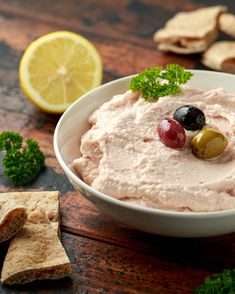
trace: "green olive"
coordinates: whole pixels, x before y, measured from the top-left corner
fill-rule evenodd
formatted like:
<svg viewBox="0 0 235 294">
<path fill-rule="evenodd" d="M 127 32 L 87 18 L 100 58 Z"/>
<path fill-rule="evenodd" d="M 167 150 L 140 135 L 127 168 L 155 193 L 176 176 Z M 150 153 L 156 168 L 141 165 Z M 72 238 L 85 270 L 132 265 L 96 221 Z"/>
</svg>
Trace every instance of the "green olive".
<svg viewBox="0 0 235 294">
<path fill-rule="evenodd" d="M 207 159 L 215 157 L 219 155 L 225 150 L 228 143 L 228 141 L 226 137 L 221 133 L 215 130 L 211 129 L 204 129 L 200 131 L 193 137 L 191 144 L 193 153 L 198 157 L 203 159 Z"/>
</svg>

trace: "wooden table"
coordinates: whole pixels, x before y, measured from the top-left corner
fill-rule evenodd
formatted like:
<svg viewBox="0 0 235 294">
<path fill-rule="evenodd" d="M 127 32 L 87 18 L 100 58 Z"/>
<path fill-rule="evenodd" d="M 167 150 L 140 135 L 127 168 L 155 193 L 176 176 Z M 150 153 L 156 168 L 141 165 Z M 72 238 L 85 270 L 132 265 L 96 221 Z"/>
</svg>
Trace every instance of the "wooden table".
<svg viewBox="0 0 235 294">
<path fill-rule="evenodd" d="M 130 0 L 116 1 L 74 0 L 62 1 L 0 0 L 0 131 L 13 130 L 22 132 L 24 136 L 29 136 L 38 140 L 46 156 L 46 168 L 37 180 L 23 189 L 17 189 L 12 186 L 0 174 L 0 191 L 35 190 L 59 190 L 62 195 L 60 199 L 62 222 L 62 241 L 72 263 L 73 272 L 70 278 L 49 282 L 38 282 L 27 285 L 9 288 L 5 287 L 0 288 L 0 293 L 158 293 L 191 293 L 195 286 L 203 281 L 206 276 L 227 268 L 235 268 L 235 234 L 203 239 L 180 239 L 152 235 L 125 228 L 115 223 L 87 201 L 73 189 L 60 168 L 53 151 L 53 133 L 59 117 L 46 114 L 34 107 L 23 94 L 19 85 L 18 74 L 19 62 L 23 52 L 31 41 L 44 34 L 58 30 L 71 30 L 83 35 L 93 42 L 100 52 L 104 66 L 104 74 L 103 83 L 120 77 L 138 72 L 145 68 L 174 62 L 189 68 L 204 68 L 200 63 L 200 55 L 182 56 L 158 51 L 152 37 L 156 29 L 162 27 L 167 20 L 178 11 L 192 9 L 214 4 L 218 1 L 174 0 Z M 235 13 L 235 3 L 227 0 L 222 3 L 228 6 L 230 11 Z M 0 257 L 2 263 L 6 248 L 1 244 Z M 229 38 L 221 34 L 222 39 Z"/>
</svg>

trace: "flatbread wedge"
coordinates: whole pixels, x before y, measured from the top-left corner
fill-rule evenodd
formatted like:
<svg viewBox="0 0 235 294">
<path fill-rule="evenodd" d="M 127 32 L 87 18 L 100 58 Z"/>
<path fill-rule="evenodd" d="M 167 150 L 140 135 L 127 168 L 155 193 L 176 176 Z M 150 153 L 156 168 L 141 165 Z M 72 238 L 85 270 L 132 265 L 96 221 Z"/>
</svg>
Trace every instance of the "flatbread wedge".
<svg viewBox="0 0 235 294">
<path fill-rule="evenodd" d="M 233 37 L 235 37 L 235 15 L 228 13 L 223 13 L 219 18 L 219 29 L 223 32 Z"/>
<path fill-rule="evenodd" d="M 171 19 L 166 23 L 165 27 L 155 32 L 153 38 L 159 45 L 159 49 L 165 51 L 171 51 L 177 53 L 186 54 L 197 53 L 205 51 L 218 35 L 218 19 L 220 14 L 226 11 L 226 7 L 219 5 L 217 6 L 208 7 L 186 12 L 179 12 Z"/>
<path fill-rule="evenodd" d="M 216 70 L 223 71 L 231 73 L 235 73 L 235 41 L 221 41 L 213 44 L 203 55 L 202 59 L 202 63 L 209 68 Z"/>
<path fill-rule="evenodd" d="M 26 209 L 22 206 L 17 205 L 14 201 L 6 201 L 1 198 L 1 193 L 0 196 L 0 242 L 3 242 L 8 240 L 12 238 L 23 226 L 26 220 L 27 216 Z"/>
<path fill-rule="evenodd" d="M 58 222 L 59 220 L 59 193 L 56 191 L 31 191 L 29 192 L 13 192 L 1 193 L 1 200 L 6 202 L 9 201 L 14 201 L 14 203 L 22 207 L 26 208 L 27 212 L 30 212 L 35 211 L 36 207 L 40 207 L 44 208 L 46 213 L 49 220 L 53 222 Z"/>
<path fill-rule="evenodd" d="M 29 192 L 19 194 L 16 192 L 11 195 L 13 198 L 25 203 L 28 214 L 27 221 L 23 227 L 11 241 L 10 245 L 3 264 L 1 278 L 1 282 L 8 285 L 29 283 L 35 280 L 50 279 L 58 279 L 66 276 L 71 273 L 71 265 L 67 255 L 58 236 L 59 222 L 59 209 L 58 192 Z"/>
</svg>

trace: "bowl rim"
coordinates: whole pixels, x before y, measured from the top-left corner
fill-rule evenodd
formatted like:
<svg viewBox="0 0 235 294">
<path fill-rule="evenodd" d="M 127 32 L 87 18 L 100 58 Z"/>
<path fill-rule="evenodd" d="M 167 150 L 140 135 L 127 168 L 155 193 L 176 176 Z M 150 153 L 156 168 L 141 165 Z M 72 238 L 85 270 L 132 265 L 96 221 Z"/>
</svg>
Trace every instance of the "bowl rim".
<svg viewBox="0 0 235 294">
<path fill-rule="evenodd" d="M 130 75 L 116 79 L 101 85 L 91 90 L 83 95 L 78 99 L 71 104 L 62 115 L 59 120 L 55 128 L 53 141 L 54 151 L 57 159 L 62 168 L 66 174 L 70 178 L 75 182 L 78 182 L 82 189 L 86 190 L 90 193 L 94 195 L 102 200 L 107 201 L 112 204 L 116 204 L 129 209 L 147 213 L 152 214 L 156 214 L 169 217 L 196 218 L 200 218 L 204 217 L 209 218 L 231 216 L 235 214 L 235 209 L 230 209 L 218 211 L 213 211 L 205 212 L 207 211 L 199 212 L 193 212 L 166 210 L 155 208 L 141 206 L 136 204 L 132 204 L 115 198 L 107 194 L 101 192 L 93 188 L 80 179 L 67 165 L 63 159 L 60 153 L 58 145 L 58 133 L 61 126 L 71 110 L 75 105 L 80 104 L 82 100 L 86 99 L 86 97 L 111 85 L 111 84 L 118 83 L 136 76 L 136 74 L 132 74 L 134 75 Z M 235 79 L 235 75 L 228 73 L 206 70 L 190 69 L 186 70 L 197 74 L 204 73 L 214 75 L 229 76 Z"/>
</svg>

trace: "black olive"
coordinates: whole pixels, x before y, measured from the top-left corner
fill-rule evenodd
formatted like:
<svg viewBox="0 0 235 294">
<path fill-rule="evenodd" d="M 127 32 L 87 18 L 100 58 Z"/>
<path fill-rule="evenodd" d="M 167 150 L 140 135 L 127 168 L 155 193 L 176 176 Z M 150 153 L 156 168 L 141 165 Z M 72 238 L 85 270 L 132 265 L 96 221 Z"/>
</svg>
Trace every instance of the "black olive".
<svg viewBox="0 0 235 294">
<path fill-rule="evenodd" d="M 202 110 L 192 105 L 185 105 L 183 106 L 178 108 L 175 112 L 173 116 L 173 118 L 179 122 L 186 130 L 196 130 L 201 129 L 205 126 L 206 120 L 205 116 Z"/>
</svg>

